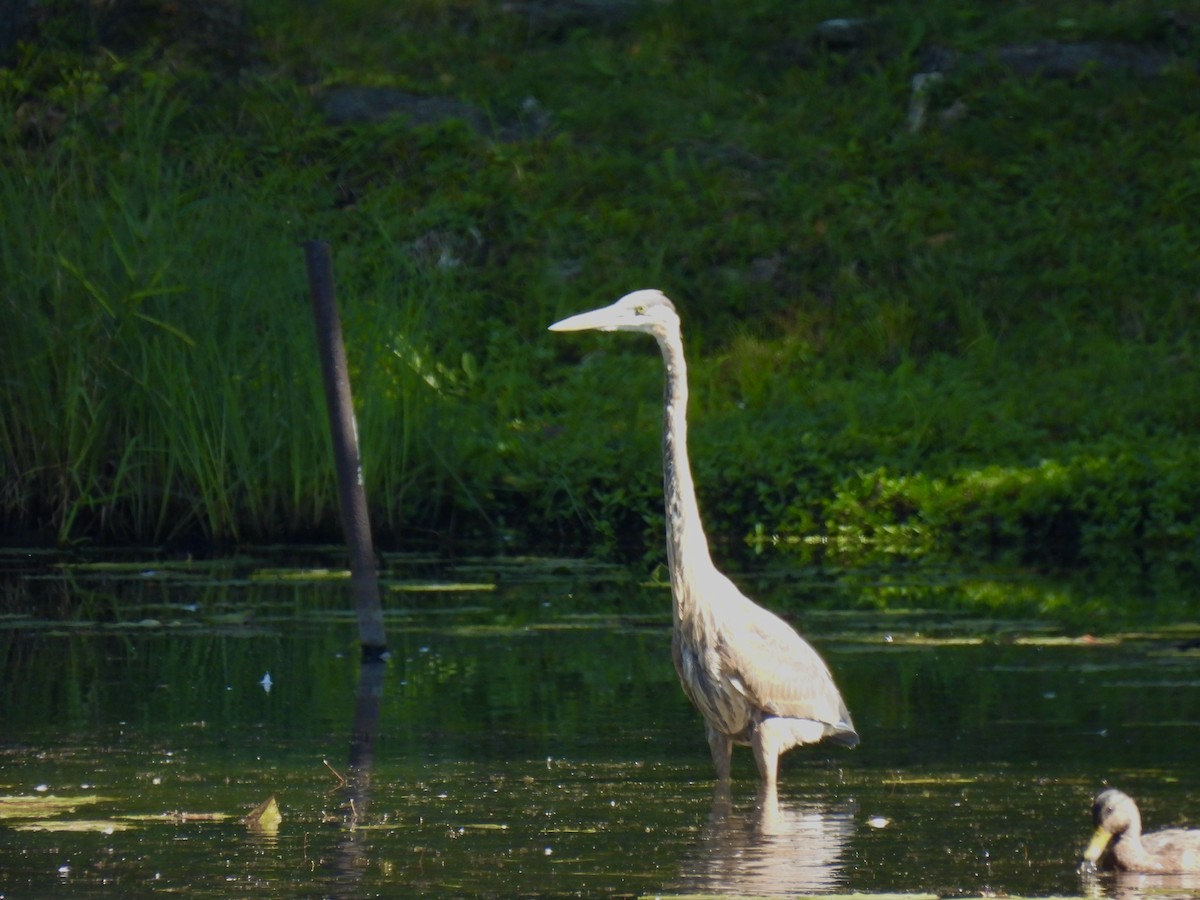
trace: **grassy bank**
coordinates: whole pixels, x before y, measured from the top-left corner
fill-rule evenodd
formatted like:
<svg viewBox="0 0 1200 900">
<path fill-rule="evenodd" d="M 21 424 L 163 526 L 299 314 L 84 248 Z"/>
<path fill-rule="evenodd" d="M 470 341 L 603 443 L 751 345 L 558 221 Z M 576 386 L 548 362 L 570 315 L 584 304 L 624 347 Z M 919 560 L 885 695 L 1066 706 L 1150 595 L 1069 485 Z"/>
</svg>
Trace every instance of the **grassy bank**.
<svg viewBox="0 0 1200 900">
<path fill-rule="evenodd" d="M 258 3 L 224 7 L 181 32 L 164 11 L 145 40 L 67 9 L 34 25 L 1 74 L 0 258 L 6 326 L 0 337 L 0 530 L 11 538 L 65 542 L 268 542 L 336 535 L 338 521 L 299 242 L 317 236 L 332 243 L 377 537 L 388 547 L 416 537 L 545 551 L 656 552 L 660 541 L 658 365 L 648 340 L 546 335 L 547 323 L 639 287 L 660 286 L 680 303 L 692 362 L 694 454 L 708 528 L 732 554 L 748 535 L 853 562 L 876 555 L 997 556 L 1081 564 L 1121 551 L 1194 555 L 1197 539 L 1197 299 L 1200 288 L 1200 121 L 1195 110 L 1200 3 L 1177 4 L 1170 16 L 1137 4 L 1086 2 L 990 10 L 967 3 L 875 4 L 860 44 L 830 48 L 813 39 L 816 25 L 844 8 L 776 2 L 632 5 L 602 19 L 555 22 L 496 4 Z M 470 104 L 477 117 L 418 125 L 402 119 L 332 124 L 321 104 L 343 85 L 383 87 Z M 1167 61 L 1155 75 L 1098 63 L 1068 77 L 1019 74 L 1000 60 L 1003 47 L 1044 42 L 1116 44 Z M 924 128 L 908 128 L 911 78 L 942 59 Z"/>
</svg>

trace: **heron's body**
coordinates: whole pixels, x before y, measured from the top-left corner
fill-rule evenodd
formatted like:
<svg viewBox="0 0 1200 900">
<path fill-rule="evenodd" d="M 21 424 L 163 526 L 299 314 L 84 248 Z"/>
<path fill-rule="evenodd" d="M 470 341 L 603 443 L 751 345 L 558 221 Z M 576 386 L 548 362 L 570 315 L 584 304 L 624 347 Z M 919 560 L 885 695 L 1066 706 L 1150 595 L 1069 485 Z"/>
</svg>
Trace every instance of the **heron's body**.
<svg viewBox="0 0 1200 900">
<path fill-rule="evenodd" d="M 1093 816 L 1096 830 L 1084 856 L 1085 862 L 1102 868 L 1141 873 L 1164 874 L 1200 874 L 1200 829 L 1167 829 L 1143 835 L 1139 810 L 1132 798 L 1118 790 L 1110 788 L 1097 793 L 1093 806 Z"/>
<path fill-rule="evenodd" d="M 775 786 L 778 755 L 795 746 L 827 738 L 851 746 L 859 741 L 849 714 L 824 661 L 785 621 L 745 597 L 713 564 L 701 522 L 687 451 L 687 375 L 678 315 L 670 301 L 657 290 L 630 293 L 607 308 L 574 316 L 553 325 L 551 330 L 627 330 L 652 334 L 659 344 L 666 368 L 664 414 L 664 482 L 668 561 L 673 597 L 673 659 L 685 693 L 703 715 L 718 779 L 729 779 L 731 750 L 734 743 L 752 746 L 763 782 Z"/>
</svg>

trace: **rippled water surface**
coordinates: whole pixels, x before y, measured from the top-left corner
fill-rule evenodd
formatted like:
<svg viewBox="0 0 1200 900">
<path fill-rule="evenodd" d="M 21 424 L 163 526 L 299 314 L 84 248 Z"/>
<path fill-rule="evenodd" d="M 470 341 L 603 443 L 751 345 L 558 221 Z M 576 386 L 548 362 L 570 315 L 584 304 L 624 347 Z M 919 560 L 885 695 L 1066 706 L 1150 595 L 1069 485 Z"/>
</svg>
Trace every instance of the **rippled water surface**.
<svg viewBox="0 0 1200 900">
<path fill-rule="evenodd" d="M 702 724 L 679 690 L 670 661 L 668 595 L 615 569 L 517 561 L 456 566 L 396 557 L 383 570 L 391 660 L 360 669 L 347 582 L 304 561 L 76 565 L 12 555 L 4 560 L 0 633 L 0 897 L 183 891 L 212 896 L 578 895 L 582 896 L 884 894 L 1140 897 L 1197 896 L 1200 886 L 1187 880 L 1081 879 L 1075 864 L 1090 832 L 1090 797 L 1101 784 L 1116 783 L 1139 800 L 1148 829 L 1200 820 L 1200 627 L 1120 634 L 920 613 L 812 613 L 792 597 L 789 616 L 828 658 L 863 738 L 859 748 L 803 748 L 784 757 L 778 797 L 758 797 L 750 752 L 735 751 L 735 781 L 728 795 L 715 793 Z M 248 824 L 241 817 L 272 796 L 283 818 L 277 826 Z M 768 601 L 804 589 L 781 583 L 757 592 Z"/>
</svg>

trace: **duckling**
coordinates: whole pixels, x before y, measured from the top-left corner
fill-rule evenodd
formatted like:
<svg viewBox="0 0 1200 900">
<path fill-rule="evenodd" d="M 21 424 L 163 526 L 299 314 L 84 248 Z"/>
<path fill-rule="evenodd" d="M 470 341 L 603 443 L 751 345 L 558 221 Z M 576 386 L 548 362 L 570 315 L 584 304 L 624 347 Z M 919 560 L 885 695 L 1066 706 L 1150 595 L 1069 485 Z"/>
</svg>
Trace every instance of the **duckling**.
<svg viewBox="0 0 1200 900">
<path fill-rule="evenodd" d="M 1200 829 L 1169 829 L 1143 835 L 1140 814 L 1135 802 L 1126 794 L 1110 787 L 1097 793 L 1093 805 L 1093 814 L 1096 830 L 1084 854 L 1084 864 L 1121 871 L 1161 874 L 1200 874 Z"/>
</svg>

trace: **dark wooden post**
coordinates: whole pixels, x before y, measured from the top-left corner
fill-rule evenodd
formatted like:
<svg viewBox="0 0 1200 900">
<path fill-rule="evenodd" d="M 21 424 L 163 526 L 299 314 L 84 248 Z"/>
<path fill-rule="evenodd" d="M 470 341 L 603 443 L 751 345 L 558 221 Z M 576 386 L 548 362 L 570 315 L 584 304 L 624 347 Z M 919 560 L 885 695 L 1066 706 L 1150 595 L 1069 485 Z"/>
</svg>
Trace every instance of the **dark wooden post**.
<svg viewBox="0 0 1200 900">
<path fill-rule="evenodd" d="M 387 648 L 374 555 L 348 371 L 335 293 L 329 247 L 324 241 L 306 241 L 304 245 L 319 354 L 321 360 L 344 530 L 350 556 L 352 587 L 355 599 L 363 659 L 379 659 L 387 655 Z"/>
</svg>

